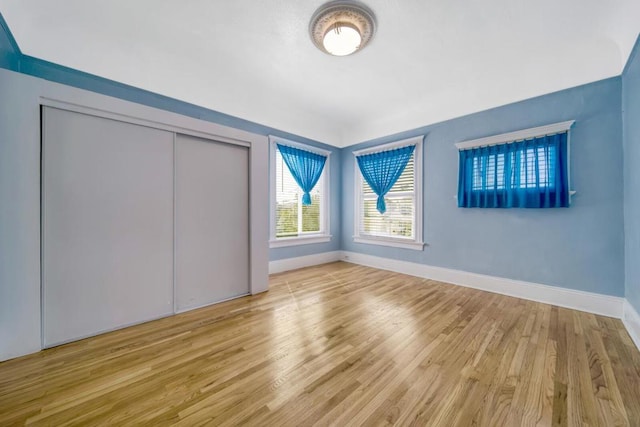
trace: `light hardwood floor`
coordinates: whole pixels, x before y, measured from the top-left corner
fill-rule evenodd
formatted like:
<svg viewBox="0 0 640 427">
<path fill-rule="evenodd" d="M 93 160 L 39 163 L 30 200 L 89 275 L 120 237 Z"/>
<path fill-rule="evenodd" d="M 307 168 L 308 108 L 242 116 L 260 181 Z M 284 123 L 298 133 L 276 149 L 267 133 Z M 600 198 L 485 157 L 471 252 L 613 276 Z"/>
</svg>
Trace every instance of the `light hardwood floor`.
<svg viewBox="0 0 640 427">
<path fill-rule="evenodd" d="M 640 426 L 640 352 L 636 349 L 619 320 L 344 263 L 335 263 L 271 276 L 271 291 L 54 348 L 0 364 L 0 425 L 40 424 L 45 425 L 253 425 L 260 426 L 319 425 L 518 426 L 532 425 L 609 426 L 621 425 Z"/>
</svg>

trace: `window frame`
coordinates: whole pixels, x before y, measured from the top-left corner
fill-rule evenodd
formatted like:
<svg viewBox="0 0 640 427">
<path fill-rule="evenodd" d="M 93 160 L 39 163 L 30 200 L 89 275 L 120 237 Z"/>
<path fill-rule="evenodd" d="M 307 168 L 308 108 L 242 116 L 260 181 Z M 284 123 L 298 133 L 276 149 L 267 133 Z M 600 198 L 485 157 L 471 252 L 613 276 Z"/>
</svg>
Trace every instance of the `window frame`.
<svg viewBox="0 0 640 427">
<path fill-rule="evenodd" d="M 576 120 L 570 120 L 562 122 L 554 123 L 542 126 L 524 129 L 506 133 L 493 135 L 486 137 L 463 141 L 454 144 L 458 151 L 481 147 L 485 147 L 497 145 L 506 145 L 525 140 L 533 139 L 560 133 L 567 133 L 567 155 L 565 167 L 567 176 L 567 181 L 569 192 L 569 207 L 572 201 L 572 196 L 576 194 L 576 191 L 571 189 L 571 130 Z M 549 184 L 546 188 L 556 189 L 556 178 L 554 175 L 553 180 L 553 185 Z M 472 192 L 481 193 L 487 190 L 480 190 L 472 189 Z M 520 189 L 526 189 L 526 187 L 520 187 Z M 454 198 L 458 198 L 457 193 Z M 486 210 L 491 208 L 482 208 Z M 460 186 L 460 181 L 457 185 Z"/>
<path fill-rule="evenodd" d="M 305 144 L 270 135 L 269 138 L 269 176 L 270 221 L 269 248 L 275 248 L 329 242 L 333 236 L 330 233 L 330 165 L 331 151 L 326 150 Z M 276 163 L 277 143 L 316 153 L 327 157 L 322 174 L 318 182 L 322 187 L 322 204 L 320 207 L 320 231 L 316 233 L 312 232 L 307 232 L 302 235 L 287 237 L 276 237 L 277 221 Z"/>
<path fill-rule="evenodd" d="M 356 243 L 370 244 L 423 251 L 425 245 L 423 238 L 423 147 L 424 135 L 414 137 L 359 150 L 353 151 L 354 177 L 354 233 L 352 239 Z M 413 238 L 382 236 L 375 236 L 361 233 L 360 228 L 363 202 L 365 197 L 362 184 L 363 178 L 357 163 L 357 156 L 385 151 L 412 145 L 416 147 L 413 154 L 414 158 L 414 196 L 413 205 L 414 209 L 413 228 Z"/>
</svg>

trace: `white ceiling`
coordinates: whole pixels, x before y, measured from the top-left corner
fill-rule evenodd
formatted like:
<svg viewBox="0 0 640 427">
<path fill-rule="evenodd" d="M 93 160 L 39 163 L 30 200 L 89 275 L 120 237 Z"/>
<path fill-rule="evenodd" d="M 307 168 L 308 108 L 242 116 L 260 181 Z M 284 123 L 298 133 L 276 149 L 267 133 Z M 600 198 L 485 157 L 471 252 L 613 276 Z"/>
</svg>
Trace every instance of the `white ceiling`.
<svg viewBox="0 0 640 427">
<path fill-rule="evenodd" d="M 345 146 L 620 74 L 639 32 L 640 0 L 364 0 L 377 16 L 378 30 L 369 46 L 351 57 L 330 57 L 315 48 L 308 35 L 308 20 L 324 0 L 57 0 L 0 0 L 0 10 L 25 54 L 125 83 L 335 146 Z"/>
</svg>

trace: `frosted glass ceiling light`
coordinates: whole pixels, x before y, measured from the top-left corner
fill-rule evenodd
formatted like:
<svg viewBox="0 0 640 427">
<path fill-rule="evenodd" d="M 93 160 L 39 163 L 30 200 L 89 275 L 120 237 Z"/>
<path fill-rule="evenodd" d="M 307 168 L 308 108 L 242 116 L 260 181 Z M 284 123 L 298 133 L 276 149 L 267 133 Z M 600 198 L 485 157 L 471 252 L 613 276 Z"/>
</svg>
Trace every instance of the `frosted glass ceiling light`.
<svg viewBox="0 0 640 427">
<path fill-rule="evenodd" d="M 323 48 L 329 53 L 336 56 L 344 56 L 352 54 L 360 47 L 362 39 L 360 34 L 357 29 L 343 23 L 337 23 L 328 30 L 325 35 L 323 41 Z"/>
<path fill-rule="evenodd" d="M 344 56 L 352 54 L 362 49 L 372 39 L 375 29 L 375 18 L 372 11 L 363 5 L 353 1 L 333 1 L 324 5 L 317 10 L 310 21 L 310 35 L 315 45 L 324 52 L 336 56 Z"/>
</svg>

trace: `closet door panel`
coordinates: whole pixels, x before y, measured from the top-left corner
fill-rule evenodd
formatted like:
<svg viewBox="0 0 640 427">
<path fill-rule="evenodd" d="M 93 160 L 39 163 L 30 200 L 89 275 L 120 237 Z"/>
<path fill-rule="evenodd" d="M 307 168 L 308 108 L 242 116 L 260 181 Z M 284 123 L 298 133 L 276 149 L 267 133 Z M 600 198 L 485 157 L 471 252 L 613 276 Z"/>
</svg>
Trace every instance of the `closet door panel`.
<svg viewBox="0 0 640 427">
<path fill-rule="evenodd" d="M 182 311 L 243 295 L 249 293 L 249 152 L 246 147 L 217 142 L 184 135 L 176 135 L 176 311 Z"/>
<path fill-rule="evenodd" d="M 42 215 L 43 281 L 43 333 L 45 346 L 51 346 L 173 313 L 173 133 L 88 115 L 46 107 L 43 111 L 43 211 Z"/>
</svg>

